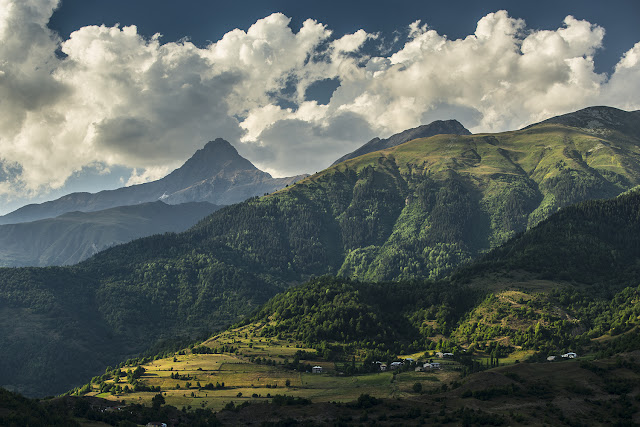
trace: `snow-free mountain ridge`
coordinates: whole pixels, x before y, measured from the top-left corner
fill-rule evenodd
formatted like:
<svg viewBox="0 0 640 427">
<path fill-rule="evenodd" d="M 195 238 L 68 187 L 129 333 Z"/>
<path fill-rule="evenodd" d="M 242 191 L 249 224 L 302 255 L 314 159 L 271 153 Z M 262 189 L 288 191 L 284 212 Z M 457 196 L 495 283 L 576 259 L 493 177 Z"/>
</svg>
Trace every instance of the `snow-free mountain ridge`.
<svg viewBox="0 0 640 427">
<path fill-rule="evenodd" d="M 374 138 L 356 150 L 343 156 L 334 162 L 332 166 L 347 160 L 366 154 L 399 145 L 418 138 L 424 138 L 441 134 L 468 135 L 472 133 L 464 127 L 461 123 L 456 120 L 438 120 L 429 124 L 410 129 L 404 131 L 393 135 L 386 139 Z"/>
<path fill-rule="evenodd" d="M 640 110 L 632 111 L 625 111 L 613 107 L 603 106 L 592 106 L 570 113 L 550 118 L 541 122 L 527 126 L 523 129 L 527 129 L 540 124 L 558 124 L 583 129 L 591 132 L 601 130 L 608 132 L 617 131 L 627 136 L 634 136 L 640 140 Z"/>
</svg>

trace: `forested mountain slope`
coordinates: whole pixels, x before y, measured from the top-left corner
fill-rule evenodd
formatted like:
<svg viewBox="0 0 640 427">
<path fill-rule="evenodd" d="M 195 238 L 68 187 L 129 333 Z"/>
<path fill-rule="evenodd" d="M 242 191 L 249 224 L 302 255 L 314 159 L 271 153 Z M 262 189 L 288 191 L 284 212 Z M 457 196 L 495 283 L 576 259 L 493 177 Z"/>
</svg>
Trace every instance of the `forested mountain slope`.
<svg viewBox="0 0 640 427">
<path fill-rule="evenodd" d="M 529 279 L 555 279 L 587 285 L 594 284 L 592 292 L 607 296 L 625 286 L 633 285 L 640 276 L 640 186 L 611 200 L 594 200 L 567 207 L 532 229 L 494 250 L 470 266 L 459 269 L 453 276 L 457 282 L 464 282 L 479 272 L 486 275 L 493 272 L 508 271 L 526 272 Z"/>
<path fill-rule="evenodd" d="M 1 382 L 33 395 L 68 389 L 104 366 L 147 348 L 161 339 L 207 332 L 239 319 L 280 291 L 313 275 L 334 274 L 369 281 L 437 278 L 551 215 L 562 207 L 583 200 L 615 196 L 640 182 L 640 141 L 637 134 L 627 134 L 616 128 L 592 131 L 555 124 L 542 124 L 520 131 L 483 135 L 457 136 L 445 135 L 411 141 L 399 146 L 346 161 L 270 195 L 223 208 L 184 233 L 152 236 L 106 250 L 73 268 L 0 269 L 0 320 L 3 332 L 0 355 L 7 362 L 0 370 Z M 72 372 L 51 372 L 53 367 L 79 359 L 86 365 Z M 622 118 L 633 113 L 611 110 Z"/>
<path fill-rule="evenodd" d="M 297 419 L 313 419 L 327 410 L 326 402 L 356 399 L 365 405 L 341 403 L 339 407 L 370 408 L 384 398 L 389 404 L 376 419 L 409 422 L 427 408 L 432 412 L 416 422 L 417 426 L 431 421 L 456 422 L 459 415 L 465 424 L 529 424 L 543 418 L 548 423 L 611 425 L 612 420 L 625 425 L 638 418 L 638 405 L 634 404 L 638 388 L 640 337 L 639 277 L 640 188 L 612 200 L 588 201 L 563 210 L 452 277 L 441 281 L 362 282 L 326 275 L 282 292 L 241 322 L 203 342 L 153 358 L 129 360 L 71 392 L 78 395 L 111 394 L 110 401 L 148 402 L 159 386 L 169 405 L 197 404 L 219 410 L 220 419 L 238 423 L 238 410 L 248 407 L 241 420 L 246 423 L 292 417 L 292 412 L 277 413 L 283 400 L 306 406 L 305 413 L 295 412 Z M 419 368 L 428 359 L 436 359 L 440 366 L 423 372 Z M 577 351 L 578 360 L 565 360 L 558 355 Z M 323 366 L 324 374 L 310 373 L 311 366 Z M 381 372 L 380 363 L 391 364 L 393 372 Z M 437 360 L 436 351 L 453 353 Z M 558 358 L 552 364 L 546 360 L 551 354 Z M 399 412 L 387 418 L 389 409 Z M 552 262 L 561 254 L 563 262 Z M 489 412 L 473 412 L 479 408 Z"/>
<path fill-rule="evenodd" d="M 603 351 L 609 349 L 608 343 L 620 347 L 617 351 L 640 350 L 640 337 L 634 328 L 640 324 L 640 188 L 612 200 L 584 202 L 567 208 L 530 230 L 491 252 L 481 260 L 461 269 L 451 278 L 438 281 L 416 281 L 389 283 L 370 283 L 330 277 L 316 279 L 275 296 L 258 311 L 241 322 L 264 337 L 290 337 L 320 350 L 330 348 L 335 358 L 348 361 L 351 354 L 340 354 L 358 349 L 360 356 L 372 360 L 389 360 L 398 354 L 420 353 L 426 350 L 467 351 L 501 348 L 501 358 L 516 349 L 541 351 L 541 357 L 573 351 Z M 628 332 L 624 344 L 609 339 Z"/>
<path fill-rule="evenodd" d="M 72 265 L 85 259 L 108 247 L 128 242 L 138 238 L 160 233 L 183 231 L 221 207 L 205 202 L 193 202 L 175 205 L 169 205 L 159 201 L 129 206 L 124 206 L 93 212 L 70 212 L 54 218 L 24 223 L 0 225 L 0 266 L 13 267 L 30 266 Z"/>
<path fill-rule="evenodd" d="M 462 136 L 443 135 L 411 141 L 396 147 L 362 156 L 339 164 L 303 180 L 296 185 L 261 199 L 255 199 L 208 218 L 189 233 L 220 242 L 239 250 L 279 275 L 288 274 L 292 277 L 329 273 L 366 280 L 389 280 L 419 277 L 440 277 L 451 269 L 536 224 L 561 208 L 583 200 L 613 197 L 640 183 L 640 134 L 622 134 L 618 129 L 598 129 L 592 132 L 557 124 L 541 124 L 524 130 L 497 134 Z M 614 110 L 623 118 L 633 113 Z"/>
</svg>

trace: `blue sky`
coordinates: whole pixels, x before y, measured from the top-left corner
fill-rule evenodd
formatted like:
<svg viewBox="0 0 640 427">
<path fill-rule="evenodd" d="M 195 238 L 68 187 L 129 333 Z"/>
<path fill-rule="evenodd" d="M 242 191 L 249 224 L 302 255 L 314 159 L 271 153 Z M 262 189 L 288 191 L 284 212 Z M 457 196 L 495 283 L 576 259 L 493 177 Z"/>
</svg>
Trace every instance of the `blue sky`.
<svg viewBox="0 0 640 427">
<path fill-rule="evenodd" d="M 165 42 L 188 37 L 198 44 L 216 41 L 233 28 L 247 28 L 259 19 L 276 12 L 281 12 L 292 18 L 291 27 L 298 29 L 307 18 L 313 18 L 328 25 L 338 35 L 352 33 L 362 28 L 369 32 L 380 32 L 389 36 L 418 19 L 453 39 L 466 36 L 479 20 L 488 13 L 503 9 L 508 11 L 512 16 L 525 19 L 529 27 L 540 29 L 555 29 L 568 14 L 602 26 L 606 29 L 605 47 L 595 55 L 597 71 L 610 71 L 622 54 L 640 40 L 640 2 L 633 0 L 592 1 L 574 0 L 507 1 L 503 0 L 465 1 L 331 1 L 248 1 L 226 2 L 199 0 L 168 1 L 158 0 L 63 0 L 62 5 L 53 16 L 49 26 L 65 37 L 82 26 L 106 24 L 136 25 L 140 33 L 149 37 L 158 32 L 162 34 Z"/>
<path fill-rule="evenodd" d="M 120 0 L 0 0 L 4 13 L 0 15 L 0 155 L 0 214 L 25 204 L 55 198 L 72 191 L 95 191 L 161 178 L 210 140 L 225 137 L 256 165 L 278 177 L 316 171 L 375 136 L 382 137 L 438 119 L 457 119 L 473 132 L 496 132 L 513 129 L 553 116 L 599 103 L 629 110 L 640 108 L 640 3 L 636 1 L 562 1 L 336 2 L 264 1 L 244 2 Z"/>
</svg>

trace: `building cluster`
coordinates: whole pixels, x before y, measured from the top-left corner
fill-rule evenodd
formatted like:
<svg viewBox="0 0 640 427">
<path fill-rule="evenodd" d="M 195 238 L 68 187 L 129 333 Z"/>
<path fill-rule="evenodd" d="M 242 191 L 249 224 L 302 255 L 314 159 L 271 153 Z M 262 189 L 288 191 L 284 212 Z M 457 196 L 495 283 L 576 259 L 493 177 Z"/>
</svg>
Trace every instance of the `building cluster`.
<svg viewBox="0 0 640 427">
<path fill-rule="evenodd" d="M 438 370 L 442 369 L 442 364 L 439 362 L 432 362 L 434 361 L 426 362 L 416 361 L 412 358 L 406 358 L 406 359 L 395 361 L 387 365 L 388 364 L 378 361 L 372 363 L 379 365 L 378 366 L 380 371 L 388 371 L 398 370 L 406 364 L 412 365 L 415 364 L 415 371 L 420 372 Z M 436 356 L 440 358 L 453 358 L 453 353 L 436 353 Z"/>
<path fill-rule="evenodd" d="M 552 362 L 558 359 L 558 358 L 571 359 L 577 358 L 579 356 L 574 352 L 569 352 L 558 356 L 552 355 L 547 357 L 547 361 Z"/>
</svg>

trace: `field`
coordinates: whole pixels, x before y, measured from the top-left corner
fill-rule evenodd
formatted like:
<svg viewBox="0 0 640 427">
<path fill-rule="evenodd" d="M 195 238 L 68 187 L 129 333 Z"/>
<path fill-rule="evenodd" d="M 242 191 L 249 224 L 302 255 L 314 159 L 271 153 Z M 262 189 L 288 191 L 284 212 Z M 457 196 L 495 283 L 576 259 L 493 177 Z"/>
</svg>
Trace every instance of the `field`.
<svg viewBox="0 0 640 427">
<path fill-rule="evenodd" d="M 421 382 L 423 391 L 440 389 L 441 385 L 459 379 L 458 364 L 452 361 L 443 362 L 443 369 L 432 372 L 415 372 L 413 368 L 403 372 L 387 371 L 351 376 L 346 376 L 337 371 L 335 363 L 319 359 L 300 359 L 301 363 L 323 367 L 323 373 L 298 372 L 283 366 L 286 360 L 293 359 L 298 351 L 315 354 L 315 350 L 303 347 L 301 343 L 256 337 L 249 327 L 227 331 L 202 344 L 214 349 L 225 347 L 234 351 L 224 351 L 217 354 L 194 354 L 187 350 L 177 353 L 175 357 L 159 359 L 144 365 L 145 372 L 139 380 L 146 387 L 160 387 L 167 404 L 190 409 L 199 407 L 219 410 L 232 401 L 237 405 L 247 401 L 252 403 L 269 401 L 276 394 L 309 399 L 313 402 L 350 402 L 365 394 L 380 398 L 410 398 L 417 395 L 413 390 L 414 383 Z M 147 391 L 114 394 L 98 392 L 94 383 L 92 395 L 116 401 L 149 405 L 157 392 Z M 125 377 L 119 380 L 123 388 L 128 384 Z M 206 384 L 211 384 L 214 389 L 205 389 Z M 260 363 L 256 363 L 256 358 L 260 358 Z"/>
<path fill-rule="evenodd" d="M 167 405 L 188 411 L 203 408 L 214 410 L 219 421 L 231 425 L 265 422 L 276 422 L 291 418 L 304 422 L 311 420 L 333 423 L 339 421 L 347 424 L 373 421 L 381 425 L 438 423 L 442 425 L 477 424 L 502 425 L 554 425 L 561 423 L 572 425 L 608 425 L 615 422 L 621 425 L 640 422 L 640 352 L 623 354 L 600 360 L 591 357 L 547 363 L 523 363 L 532 352 L 519 350 L 500 360 L 501 366 L 464 376 L 459 362 L 449 359 L 438 359 L 431 353 L 404 354 L 405 365 L 397 371 L 375 372 L 346 376 L 342 371 L 345 362 L 326 361 L 319 357 L 317 351 L 289 338 L 266 338 L 260 335 L 265 324 L 253 323 L 246 326 L 228 330 L 202 343 L 141 365 L 146 370 L 138 381 L 141 386 L 155 389 L 147 391 L 99 393 L 98 383 L 92 384 L 93 392 L 87 393 L 115 402 L 151 405 L 159 387 Z M 442 365 L 442 370 L 418 373 L 408 360 L 437 359 Z M 119 385 L 130 388 L 135 381 L 127 382 L 126 372 L 135 369 L 134 365 L 123 367 L 124 376 L 119 378 Z M 293 403 L 273 402 L 276 395 L 299 399 Z M 488 366 L 485 354 L 477 352 L 474 359 Z M 383 400 L 375 402 L 361 402 L 364 394 Z M 311 366 L 323 366 L 323 373 L 315 374 L 308 371 Z M 364 369 L 363 362 L 356 357 L 347 362 Z"/>
<path fill-rule="evenodd" d="M 319 357 L 316 350 L 288 338 L 266 338 L 259 335 L 265 324 L 253 324 L 228 330 L 202 343 L 141 365 L 146 370 L 138 381 L 140 386 L 155 389 L 147 391 L 99 393 L 98 383 L 92 384 L 93 391 L 87 394 L 124 404 L 139 403 L 149 407 L 160 389 L 166 404 L 189 412 L 201 408 L 215 410 L 217 420 L 230 425 L 280 421 L 291 418 L 303 422 L 339 422 L 345 425 L 373 422 L 380 425 L 418 425 L 432 423 L 444 425 L 555 425 L 564 423 L 570 425 L 624 425 L 640 422 L 640 351 L 594 361 L 593 356 L 550 363 L 523 363 L 532 352 L 519 350 L 500 360 L 500 366 L 464 376 L 461 365 L 456 360 L 435 358 L 433 354 L 418 353 L 399 356 L 407 362 L 400 370 L 352 375 L 342 374 L 344 362 L 326 361 Z M 438 359 L 443 369 L 430 372 L 417 372 L 408 360 Z M 119 385 L 130 388 L 135 381 L 127 382 L 126 372 L 135 369 L 134 365 L 122 367 L 125 376 L 119 377 Z M 488 355 L 477 352 L 474 359 L 488 366 Z M 315 374 L 307 371 L 312 366 L 323 366 L 323 373 Z M 277 395 L 299 400 L 286 403 L 274 399 Z M 362 402 L 364 394 L 383 400 Z M 351 362 L 361 369 L 363 362 L 356 357 Z"/>
</svg>

